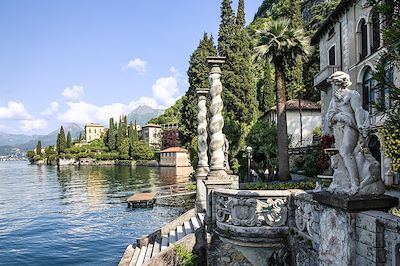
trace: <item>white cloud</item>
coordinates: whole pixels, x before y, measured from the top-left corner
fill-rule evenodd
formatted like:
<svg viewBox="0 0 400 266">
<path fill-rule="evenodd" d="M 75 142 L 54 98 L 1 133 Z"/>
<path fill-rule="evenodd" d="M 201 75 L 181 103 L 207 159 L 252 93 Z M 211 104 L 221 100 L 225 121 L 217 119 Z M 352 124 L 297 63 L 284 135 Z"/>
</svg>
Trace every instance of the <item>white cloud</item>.
<svg viewBox="0 0 400 266">
<path fill-rule="evenodd" d="M 127 65 L 122 68 L 123 72 L 124 71 L 128 69 L 133 69 L 138 72 L 143 73 L 145 73 L 146 72 L 147 62 L 139 58 L 135 58 L 135 59 L 129 61 Z"/>
<path fill-rule="evenodd" d="M 50 103 L 48 108 L 44 111 L 40 113 L 41 115 L 46 116 L 50 116 L 57 112 L 59 108 L 59 104 L 58 103 L 53 101 L 53 102 Z"/>
<path fill-rule="evenodd" d="M 177 77 L 171 76 L 167 77 L 163 77 L 158 79 L 152 87 L 153 94 L 154 98 L 158 100 L 160 104 L 166 106 L 170 106 L 174 104 L 177 98 L 178 88 L 178 82 Z"/>
<path fill-rule="evenodd" d="M 6 107 L 0 107 L 0 119 L 11 119 L 15 120 L 22 119 L 30 119 L 31 115 L 25 110 L 24 104 L 19 102 L 9 101 Z"/>
<path fill-rule="evenodd" d="M 172 65 L 169 69 L 169 71 L 174 75 L 172 76 L 178 77 L 182 76 L 181 75 L 178 69 L 173 66 Z"/>
<path fill-rule="evenodd" d="M 85 102 L 82 101 L 78 102 L 67 102 L 68 109 L 57 117 L 62 121 L 68 123 L 72 122 L 80 124 L 85 124 L 91 122 L 98 122 L 107 125 L 110 117 L 118 118 L 122 114 L 127 114 L 133 109 L 128 105 L 120 103 L 114 103 L 109 105 L 99 106 Z"/>
<path fill-rule="evenodd" d="M 47 128 L 47 121 L 42 119 L 34 119 L 30 120 L 21 120 L 20 123 L 21 123 L 20 130 L 24 132 L 28 132 L 39 129 L 43 129 Z"/>
<path fill-rule="evenodd" d="M 80 100 L 84 94 L 84 90 L 82 86 L 77 86 L 75 85 L 71 87 L 73 88 L 68 87 L 63 90 L 62 95 L 63 96 L 69 101 L 76 102 Z"/>
</svg>

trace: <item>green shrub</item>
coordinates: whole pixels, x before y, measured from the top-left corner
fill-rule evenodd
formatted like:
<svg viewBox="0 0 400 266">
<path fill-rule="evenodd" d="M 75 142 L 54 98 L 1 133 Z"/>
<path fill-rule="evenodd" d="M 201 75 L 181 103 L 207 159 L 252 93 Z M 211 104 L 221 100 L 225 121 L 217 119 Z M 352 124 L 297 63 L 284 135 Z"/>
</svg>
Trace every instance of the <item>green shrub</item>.
<svg viewBox="0 0 400 266">
<path fill-rule="evenodd" d="M 192 266 L 196 265 L 196 256 L 191 252 L 187 250 L 181 245 L 177 244 L 179 245 L 175 245 L 175 248 L 178 256 L 179 264 L 177 265 Z"/>
</svg>

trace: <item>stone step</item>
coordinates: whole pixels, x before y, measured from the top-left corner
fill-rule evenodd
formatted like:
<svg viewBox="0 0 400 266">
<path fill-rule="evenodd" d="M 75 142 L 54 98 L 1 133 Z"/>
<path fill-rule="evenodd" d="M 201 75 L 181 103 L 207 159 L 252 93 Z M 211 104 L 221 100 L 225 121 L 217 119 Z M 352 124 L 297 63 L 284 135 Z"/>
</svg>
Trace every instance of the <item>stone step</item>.
<svg viewBox="0 0 400 266">
<path fill-rule="evenodd" d="M 192 229 L 190 221 L 185 221 L 184 223 L 184 227 L 186 235 L 192 233 L 193 233 L 193 227 Z"/>
<path fill-rule="evenodd" d="M 121 266 L 128 266 L 130 261 L 131 261 L 133 255 L 135 250 L 132 245 L 128 245 L 128 246 L 125 251 L 118 265 Z"/>
<path fill-rule="evenodd" d="M 136 247 L 133 254 L 132 258 L 129 264 L 129 266 L 135 266 L 137 262 L 141 249 L 142 248 Z"/>
<path fill-rule="evenodd" d="M 185 232 L 184 231 L 183 226 L 177 226 L 176 230 L 177 234 L 177 241 L 178 241 L 184 237 L 185 236 Z"/>
<path fill-rule="evenodd" d="M 167 248 L 168 248 L 169 244 L 169 239 L 168 235 L 164 235 L 162 236 L 161 247 L 161 251 L 162 251 Z"/>
<path fill-rule="evenodd" d="M 200 228 L 199 219 L 198 221 L 197 217 L 191 217 L 190 222 L 191 220 L 192 225 L 194 230 L 198 230 L 196 229 Z"/>
<path fill-rule="evenodd" d="M 154 243 L 152 256 L 151 257 L 157 256 L 157 255 L 160 251 L 160 243 L 159 241 L 155 241 Z"/>
<path fill-rule="evenodd" d="M 175 230 L 171 230 L 169 233 L 169 246 L 177 241 L 176 232 Z"/>
<path fill-rule="evenodd" d="M 136 266 L 141 266 L 143 264 L 147 249 L 147 246 L 142 246 L 140 252 L 139 256 L 136 263 Z"/>
<path fill-rule="evenodd" d="M 152 244 L 148 244 L 146 254 L 144 260 L 145 261 L 149 260 L 152 256 L 153 249 L 154 245 Z"/>
</svg>

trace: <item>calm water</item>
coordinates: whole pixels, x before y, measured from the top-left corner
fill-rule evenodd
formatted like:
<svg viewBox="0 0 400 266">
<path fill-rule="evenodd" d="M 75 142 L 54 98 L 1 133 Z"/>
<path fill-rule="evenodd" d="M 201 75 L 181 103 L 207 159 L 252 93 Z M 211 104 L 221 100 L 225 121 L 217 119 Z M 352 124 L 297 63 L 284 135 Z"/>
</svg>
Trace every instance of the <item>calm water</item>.
<svg viewBox="0 0 400 266">
<path fill-rule="evenodd" d="M 65 167 L 58 169 L 54 167 L 29 165 L 26 161 L 18 162 L 0 162 L 0 265 L 116 265 L 128 244 L 134 242 L 135 238 L 150 233 L 184 212 L 183 208 L 157 207 L 150 209 L 126 209 L 126 198 L 140 188 L 161 185 L 176 181 L 170 171 L 165 169 L 138 167 L 134 168 L 126 167 Z"/>
</svg>

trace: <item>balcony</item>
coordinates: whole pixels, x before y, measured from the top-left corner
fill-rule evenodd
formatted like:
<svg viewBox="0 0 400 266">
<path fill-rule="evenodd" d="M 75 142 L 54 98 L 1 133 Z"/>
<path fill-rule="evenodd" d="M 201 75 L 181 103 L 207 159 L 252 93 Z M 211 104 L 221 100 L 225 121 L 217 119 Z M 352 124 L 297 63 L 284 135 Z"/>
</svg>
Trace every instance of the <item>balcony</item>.
<svg viewBox="0 0 400 266">
<path fill-rule="evenodd" d="M 327 80 L 333 73 L 340 70 L 340 66 L 328 65 L 319 72 L 314 78 L 314 85 L 315 87 L 320 89 L 328 85 Z"/>
</svg>

